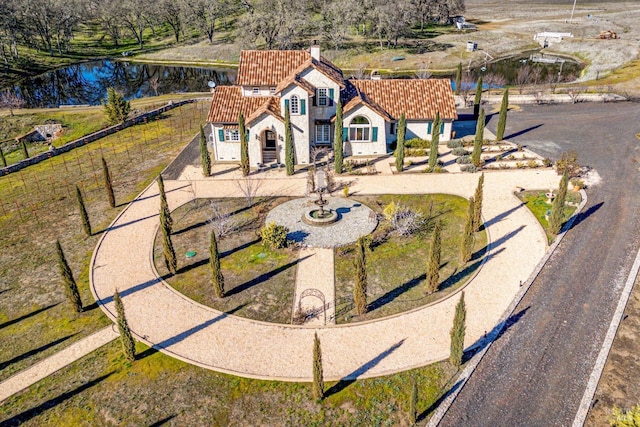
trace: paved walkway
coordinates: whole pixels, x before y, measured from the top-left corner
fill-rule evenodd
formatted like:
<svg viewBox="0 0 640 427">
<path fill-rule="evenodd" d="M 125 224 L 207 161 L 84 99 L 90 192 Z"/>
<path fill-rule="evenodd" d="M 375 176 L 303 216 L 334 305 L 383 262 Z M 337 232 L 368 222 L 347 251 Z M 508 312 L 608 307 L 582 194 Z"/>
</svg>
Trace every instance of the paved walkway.
<svg viewBox="0 0 640 427">
<path fill-rule="evenodd" d="M 26 369 L 21 371 L 0 383 L 0 402 L 28 387 L 42 379 L 67 366 L 95 350 L 117 338 L 119 335 L 114 329 L 114 325 L 105 328 L 81 340 Z"/>
<path fill-rule="evenodd" d="M 295 317 L 297 311 L 306 315 L 304 324 L 311 326 L 322 326 L 328 324 L 335 324 L 335 291 L 334 268 L 334 249 L 316 248 L 303 248 L 299 254 L 299 262 L 297 266 L 295 300 L 293 309 Z"/>
<path fill-rule="evenodd" d="M 325 378 L 329 380 L 378 376 L 428 364 L 449 357 L 449 336 L 457 294 L 432 306 L 376 321 L 318 328 L 264 323 L 230 315 L 200 305 L 177 293 L 159 279 L 153 266 L 152 251 L 158 220 L 159 201 L 156 185 L 152 184 L 120 214 L 98 244 L 91 266 L 91 287 L 99 304 L 111 319 L 115 319 L 112 297 L 117 285 L 121 293 L 131 327 L 138 338 L 173 356 L 194 364 L 219 371 L 243 376 L 291 381 L 309 381 L 311 377 L 313 336 L 316 331 L 322 344 Z M 553 170 L 525 170 L 521 171 L 487 173 L 485 177 L 485 200 L 483 212 L 492 244 L 485 265 L 465 289 L 468 313 L 466 346 L 470 346 L 495 325 L 519 289 L 519 281 L 525 281 L 547 249 L 546 238 L 534 217 L 511 193 L 516 186 L 527 188 L 548 188 L 556 186 L 559 179 Z M 477 184 L 479 174 L 417 174 L 349 178 L 351 191 L 358 194 L 449 193 L 470 197 Z M 218 177 L 189 181 L 164 181 L 172 210 L 196 197 L 240 196 L 236 181 Z M 301 176 L 263 180 L 258 194 L 304 196 L 307 177 Z"/>
</svg>

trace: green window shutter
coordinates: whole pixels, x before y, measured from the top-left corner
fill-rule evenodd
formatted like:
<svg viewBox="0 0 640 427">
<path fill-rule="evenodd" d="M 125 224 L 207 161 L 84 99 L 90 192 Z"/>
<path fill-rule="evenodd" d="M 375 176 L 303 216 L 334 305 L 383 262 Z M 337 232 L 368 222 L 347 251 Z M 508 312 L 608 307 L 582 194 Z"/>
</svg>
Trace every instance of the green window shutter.
<svg viewBox="0 0 640 427">
<path fill-rule="evenodd" d="M 289 109 L 289 100 L 287 99 L 285 99 L 285 109 Z"/>
<path fill-rule="evenodd" d="M 224 140 L 224 131 L 223 129 L 219 129 L 218 132 L 218 138 L 220 142 L 223 142 Z"/>
<path fill-rule="evenodd" d="M 334 104 L 334 90 L 333 88 L 329 88 L 329 100 L 328 104 L 329 106 L 333 106 Z"/>
<path fill-rule="evenodd" d="M 250 132 L 247 128 L 246 133 L 246 140 L 249 141 L 250 137 Z"/>
<path fill-rule="evenodd" d="M 348 129 L 347 127 L 343 127 L 343 141 L 348 141 Z"/>
<path fill-rule="evenodd" d="M 427 134 L 431 134 L 432 132 L 432 122 L 427 122 Z"/>
<path fill-rule="evenodd" d="M 306 101 L 305 99 L 301 99 L 300 102 L 300 109 L 301 115 L 305 115 L 306 113 Z"/>
<path fill-rule="evenodd" d="M 376 142 L 377 141 L 378 131 L 378 127 L 373 127 L 372 130 L 372 136 L 371 140 L 372 142 Z"/>
<path fill-rule="evenodd" d="M 442 135 L 444 132 L 444 123 L 441 123 L 440 128 L 440 134 Z"/>
</svg>

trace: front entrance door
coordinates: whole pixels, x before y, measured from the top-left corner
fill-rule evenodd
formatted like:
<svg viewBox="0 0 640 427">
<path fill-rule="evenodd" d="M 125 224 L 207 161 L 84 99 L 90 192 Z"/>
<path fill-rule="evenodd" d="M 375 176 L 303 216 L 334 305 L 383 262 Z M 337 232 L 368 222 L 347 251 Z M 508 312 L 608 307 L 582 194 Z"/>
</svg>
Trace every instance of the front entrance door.
<svg viewBox="0 0 640 427">
<path fill-rule="evenodd" d="M 277 145 L 276 140 L 277 140 L 275 132 L 269 130 L 265 130 L 263 134 L 263 151 L 262 149 L 263 163 L 266 164 L 273 163 L 277 162 Z"/>
</svg>

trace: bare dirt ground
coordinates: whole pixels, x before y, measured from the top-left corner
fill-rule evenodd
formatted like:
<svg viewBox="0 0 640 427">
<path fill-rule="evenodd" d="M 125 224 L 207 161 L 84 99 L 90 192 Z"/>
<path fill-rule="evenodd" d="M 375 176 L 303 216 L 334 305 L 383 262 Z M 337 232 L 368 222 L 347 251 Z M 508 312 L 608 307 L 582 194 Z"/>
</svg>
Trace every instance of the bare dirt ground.
<svg viewBox="0 0 640 427">
<path fill-rule="evenodd" d="M 338 65 L 346 69 L 354 69 L 360 66 L 397 71 L 415 70 L 428 64 L 430 70 L 452 70 L 460 63 L 469 66 L 479 65 L 487 59 L 503 57 L 541 47 L 532 39 L 535 33 L 545 31 L 573 33 L 574 37 L 547 48 L 544 52 L 570 55 L 589 64 L 577 83 L 597 80 L 594 84 L 613 87 L 616 91 L 640 95 L 640 27 L 636 24 L 640 19 L 640 7 L 633 1 L 578 2 L 571 22 L 572 1 L 532 0 L 510 0 L 508 6 L 495 0 L 467 0 L 465 17 L 478 25 L 478 32 L 448 32 L 427 40 L 404 40 L 405 48 L 378 50 L 376 40 L 370 39 L 366 41 L 353 36 L 346 43 L 349 47 L 339 50 L 324 50 L 324 54 Z M 237 62 L 242 46 L 238 40 L 230 41 L 227 34 L 221 34 L 212 45 L 205 41 L 142 55 L 137 58 L 153 61 L 186 62 L 212 65 Z M 603 30 L 615 31 L 619 38 L 615 40 L 599 40 L 595 37 Z M 466 43 L 470 40 L 478 42 L 478 52 L 466 52 Z M 406 57 L 403 61 L 391 61 L 398 55 Z M 416 43 L 422 44 L 420 49 L 416 49 Z"/>
</svg>

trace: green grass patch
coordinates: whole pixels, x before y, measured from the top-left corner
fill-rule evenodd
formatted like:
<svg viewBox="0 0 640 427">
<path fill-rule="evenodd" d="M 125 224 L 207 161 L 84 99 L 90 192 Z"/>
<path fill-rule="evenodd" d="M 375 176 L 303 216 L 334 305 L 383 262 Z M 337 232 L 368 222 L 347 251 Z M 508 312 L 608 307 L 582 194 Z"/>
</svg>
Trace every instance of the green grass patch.
<svg viewBox="0 0 640 427">
<path fill-rule="evenodd" d="M 546 216 L 551 210 L 551 206 L 545 194 L 548 190 L 528 190 L 522 192 L 516 193 L 517 196 L 534 215 L 546 233 L 549 244 L 555 240 L 555 236 L 549 232 L 549 224 Z M 573 214 L 581 201 L 581 196 L 579 192 L 567 190 L 566 202 L 571 204 L 565 204 L 563 215 L 563 223 L 567 221 Z"/>
<path fill-rule="evenodd" d="M 197 132 L 208 111 L 208 102 L 189 104 L 166 113 L 158 120 L 130 128 L 69 152 L 0 178 L 0 300 L 0 342 L 1 380 L 109 324 L 108 319 L 95 307 L 88 283 L 90 258 L 102 231 L 126 204 L 155 178 L 159 172 Z M 85 307 L 90 308 L 78 316 L 66 301 L 56 262 L 55 239 L 60 241 L 76 278 Z M 106 193 L 103 186 L 100 160 L 102 156 L 107 160 L 112 174 L 118 207 L 113 209 L 109 207 Z M 84 235 L 75 197 L 75 184 L 82 189 L 94 232 L 90 238 Z"/>
<path fill-rule="evenodd" d="M 461 197 L 441 194 L 427 195 L 389 195 L 352 197 L 370 207 L 380 214 L 386 205 L 393 202 L 424 213 L 431 221 L 438 220 L 442 221 L 442 253 L 440 275 L 441 281 L 439 291 L 431 295 L 426 295 L 425 282 L 427 258 L 430 245 L 430 234 L 420 234 L 403 237 L 394 234 L 367 253 L 368 296 L 369 312 L 358 317 L 353 309 L 352 295 L 355 278 L 354 266 L 355 252 L 355 244 L 336 249 L 335 265 L 336 289 L 336 319 L 339 323 L 368 320 L 404 312 L 433 302 L 453 292 L 469 280 L 480 266 L 487 246 L 487 237 L 484 231 L 477 233 L 474 249 L 475 254 L 471 261 L 462 265 L 459 260 L 459 250 L 469 201 Z M 388 226 L 384 222 L 377 227 L 380 229 Z"/>
<path fill-rule="evenodd" d="M 248 379 L 217 373 L 190 365 L 138 344 L 139 360 L 128 364 L 121 355 L 119 341 L 114 341 L 5 401 L 0 409 L 0 421 L 22 421 L 25 426 L 53 425 L 64 426 L 83 426 L 106 425 L 138 426 L 164 422 L 174 425 L 206 425 L 223 426 L 266 425 L 333 426 L 407 425 L 408 402 L 413 381 L 417 382 L 419 391 L 418 412 L 424 419 L 430 415 L 433 405 L 450 382 L 456 371 L 446 362 L 439 363 L 397 374 L 378 378 L 338 383 L 327 383 L 324 388 L 332 393 L 320 404 L 313 402 L 310 383 L 289 383 Z"/>
<path fill-rule="evenodd" d="M 199 199 L 186 204 L 173 211 L 174 224 L 172 240 L 178 259 L 178 273 L 165 280 L 178 291 L 202 304 L 237 315 L 267 322 L 284 323 L 291 322 L 298 254 L 294 249 L 284 249 L 273 250 L 262 244 L 259 238 L 259 230 L 264 225 L 265 213 L 288 198 L 258 199 L 248 208 L 244 199 Z M 209 260 L 209 249 L 212 220 L 232 224 L 234 230 L 223 237 L 218 243 L 222 270 L 225 281 L 225 299 L 216 299 L 212 290 Z M 155 263 L 160 274 L 167 275 L 162 252 L 162 240 L 159 232 L 155 244 Z M 187 259 L 184 255 L 189 251 L 195 251 L 197 256 Z"/>
</svg>

